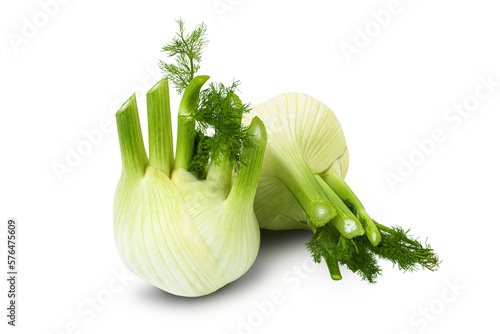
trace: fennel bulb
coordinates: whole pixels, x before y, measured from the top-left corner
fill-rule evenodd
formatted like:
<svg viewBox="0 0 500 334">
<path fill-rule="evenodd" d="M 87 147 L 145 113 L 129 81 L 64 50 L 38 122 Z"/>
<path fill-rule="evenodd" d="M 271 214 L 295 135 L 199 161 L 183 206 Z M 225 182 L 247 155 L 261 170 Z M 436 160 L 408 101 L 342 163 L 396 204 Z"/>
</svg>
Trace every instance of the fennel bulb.
<svg viewBox="0 0 500 334">
<path fill-rule="evenodd" d="M 223 163 L 228 161 L 229 157 L 220 155 L 221 164 L 210 163 L 206 179 L 200 180 L 187 170 L 195 148 L 194 132 L 195 121 L 189 115 L 197 108 L 201 86 L 207 81 L 208 76 L 199 76 L 194 78 L 185 90 L 179 110 L 179 120 L 177 146 L 177 155 L 174 161 L 171 130 L 168 81 L 165 77 L 147 93 L 149 140 L 149 160 L 146 154 L 141 132 L 135 94 L 122 106 L 116 115 L 122 160 L 122 174 L 117 187 L 114 204 L 114 232 L 118 250 L 123 261 L 133 273 L 157 287 L 175 295 L 186 296 L 199 296 L 208 294 L 237 279 L 249 269 L 256 257 L 260 242 L 258 223 L 253 210 L 253 202 L 266 145 L 266 131 L 262 122 L 255 117 L 248 129 L 252 144 L 242 148 L 241 157 L 243 162 L 231 184 L 232 167 Z M 239 106 L 234 104 L 236 112 Z"/>
<path fill-rule="evenodd" d="M 254 118 L 248 127 L 241 125 L 242 115 L 249 109 L 247 104 L 243 104 L 235 93 L 238 81 L 229 86 L 211 83 L 208 88 L 201 90 L 209 76 L 194 76 L 200 66 L 202 52 L 207 43 L 205 24 L 201 24 L 190 33 L 186 33 L 183 20 L 178 20 L 179 32 L 162 50 L 175 60 L 173 64 L 160 61 L 160 67 L 164 69 L 166 77 L 158 82 L 147 94 L 149 145 L 149 160 L 145 151 L 135 96 L 131 97 L 116 114 L 122 161 L 122 174 L 116 191 L 114 205 L 114 230 L 118 251 L 123 261 L 133 273 L 157 287 L 173 294 L 183 296 L 199 296 L 208 294 L 237 279 L 248 270 L 256 258 L 260 243 L 260 234 L 257 220 L 253 210 L 253 202 L 264 155 L 267 138 L 265 126 L 258 118 Z M 169 95 L 169 79 L 182 97 L 178 112 L 177 142 L 174 160 Z M 212 135 L 207 134 L 208 127 L 214 131 Z"/>
<path fill-rule="evenodd" d="M 255 213 L 262 228 L 277 230 L 288 229 L 310 229 L 315 233 L 308 247 L 317 263 L 323 258 L 327 264 L 332 278 L 336 280 L 341 279 L 339 264 L 344 264 L 370 282 L 374 282 L 380 271 L 375 256 L 390 260 L 404 270 L 414 270 L 418 264 L 432 270 L 437 267 L 439 262 L 433 250 L 408 237 L 405 231 L 398 227 L 389 228 L 375 222 L 369 216 L 358 198 L 344 180 L 348 169 L 349 159 L 345 138 L 339 122 L 332 110 L 316 99 L 308 95 L 296 93 L 288 93 L 274 97 L 254 107 L 244 118 L 244 122 L 249 123 L 252 117 L 259 117 L 265 124 L 268 136 L 268 143 L 255 200 Z"/>
</svg>

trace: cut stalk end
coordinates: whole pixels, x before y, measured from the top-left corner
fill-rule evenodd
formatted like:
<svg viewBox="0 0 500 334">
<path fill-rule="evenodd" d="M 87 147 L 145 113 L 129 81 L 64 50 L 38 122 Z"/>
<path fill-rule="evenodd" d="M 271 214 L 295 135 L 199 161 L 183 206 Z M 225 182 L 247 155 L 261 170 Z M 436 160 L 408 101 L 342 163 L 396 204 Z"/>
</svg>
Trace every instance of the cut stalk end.
<svg viewBox="0 0 500 334">
<path fill-rule="evenodd" d="M 336 216 L 337 212 L 331 205 L 330 203 L 326 202 L 316 202 L 311 205 L 311 209 L 309 217 L 311 221 L 315 226 L 320 227 L 324 225 L 330 221 L 330 220 Z"/>
<path fill-rule="evenodd" d="M 315 176 L 301 157 L 298 154 L 290 158 L 295 162 L 292 164 L 285 164 L 278 166 L 281 173 L 277 176 L 292 194 L 310 219 L 311 226 L 318 227 L 323 226 L 331 220 L 338 213 L 336 209 L 331 203 L 327 195 L 318 182 Z"/>
<path fill-rule="evenodd" d="M 139 178 L 143 176 L 148 163 L 148 158 L 144 146 L 140 123 L 137 104 L 135 94 L 134 94 L 125 102 L 115 114 L 117 125 L 122 161 L 123 174 L 128 178 Z"/>
<path fill-rule="evenodd" d="M 334 172 L 327 175 L 323 175 L 322 178 L 333 191 L 359 219 L 366 233 L 368 239 L 372 245 L 377 246 L 381 240 L 381 236 L 380 232 L 375 224 L 356 195 L 339 174 Z"/>
<path fill-rule="evenodd" d="M 381 234 L 379 230 L 371 218 L 367 213 L 365 209 L 361 207 L 356 210 L 357 211 L 357 215 L 361 222 L 365 230 L 367 238 L 373 246 L 377 246 L 380 242 L 382 239 Z"/>
<path fill-rule="evenodd" d="M 335 228 L 345 237 L 350 239 L 350 238 L 364 234 L 364 230 L 362 225 L 356 217 L 345 204 L 337 195 L 319 175 L 314 176 L 328 197 L 330 201 L 337 211 L 337 215 L 333 218 L 332 223 Z"/>
<path fill-rule="evenodd" d="M 357 236 L 363 235 L 365 232 L 361 224 L 356 218 L 352 217 L 343 217 L 340 215 L 336 215 L 332 220 L 332 224 L 340 233 L 343 237 L 350 239 Z"/>
<path fill-rule="evenodd" d="M 336 259 L 332 257 L 327 257 L 326 256 L 325 261 L 329 270 L 330 275 L 333 280 L 337 280 L 337 281 L 342 279 L 342 275 L 341 274 L 339 265 L 337 259 Z"/>
</svg>

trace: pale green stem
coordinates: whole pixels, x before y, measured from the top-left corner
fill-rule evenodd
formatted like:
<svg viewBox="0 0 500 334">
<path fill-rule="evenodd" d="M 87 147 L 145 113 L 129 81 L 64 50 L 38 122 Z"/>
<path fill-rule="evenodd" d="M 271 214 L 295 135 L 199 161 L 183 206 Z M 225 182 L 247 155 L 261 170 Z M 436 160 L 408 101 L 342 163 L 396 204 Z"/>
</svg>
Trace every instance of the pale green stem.
<svg viewBox="0 0 500 334">
<path fill-rule="evenodd" d="M 162 171 L 169 177 L 172 169 L 174 160 L 173 151 L 172 129 L 169 96 L 168 78 L 164 78 L 151 88 L 147 94 L 148 127 L 149 139 L 149 162 L 150 166 Z"/>
<path fill-rule="evenodd" d="M 342 277 L 339 265 L 337 259 L 332 257 L 327 257 L 329 258 L 325 258 L 325 261 L 329 270 L 331 278 L 334 280 L 340 280 L 343 278 Z"/>
<path fill-rule="evenodd" d="M 350 238 L 364 234 L 364 230 L 363 227 L 359 221 L 340 198 L 336 194 L 326 183 L 319 175 L 315 175 L 315 178 L 327 195 L 330 201 L 333 205 L 337 211 L 337 215 L 333 218 L 331 222 L 336 229 L 346 238 Z"/>
<path fill-rule="evenodd" d="M 328 185 L 338 196 L 342 201 L 352 207 L 352 209 L 363 225 L 367 237 L 372 244 L 372 245 L 377 246 L 381 240 L 381 236 L 380 232 L 375 224 L 356 195 L 342 178 L 341 176 L 334 172 L 330 174 L 321 176 Z"/>
<path fill-rule="evenodd" d="M 325 261 L 329 270 L 331 278 L 334 280 L 341 280 L 342 278 L 338 261 L 338 259 L 334 257 L 330 256 L 325 258 Z M 328 224 L 327 227 L 336 237 L 336 238 L 340 238 L 341 236 L 340 232 L 331 224 Z"/>
<path fill-rule="evenodd" d="M 227 200 L 234 203 L 250 203 L 252 207 L 254 201 L 265 152 L 267 140 L 267 134 L 266 129 L 263 123 L 258 117 L 254 117 L 249 128 L 249 132 L 252 137 L 252 143 L 243 148 L 241 158 L 242 164 L 236 174 L 235 179 Z"/>
<path fill-rule="evenodd" d="M 336 215 L 336 211 L 334 207 L 330 202 L 328 197 L 315 178 L 314 175 L 299 155 L 293 159 L 294 163 L 282 166 L 280 166 L 280 174 L 277 176 L 284 184 L 293 195 L 308 216 L 312 225 L 319 227 L 324 225 L 330 221 Z"/>
<path fill-rule="evenodd" d="M 139 179 L 143 177 L 146 168 L 148 164 L 148 160 L 143 141 L 136 99 L 135 94 L 134 94 L 122 105 L 115 115 L 116 119 L 121 153 L 122 161 L 123 175 L 128 179 Z"/>
<path fill-rule="evenodd" d="M 203 85 L 209 78 L 209 76 L 196 76 L 189 84 L 184 92 L 180 103 L 178 117 L 177 141 L 176 146 L 176 155 L 174 165 L 174 169 L 180 168 L 187 169 L 193 157 L 196 133 L 195 128 L 195 120 L 191 117 L 191 113 L 197 108 L 200 90 Z"/>
<path fill-rule="evenodd" d="M 216 165 L 212 160 L 209 166 L 207 175 L 206 180 L 212 181 L 216 181 L 224 188 L 229 187 L 231 182 L 232 176 L 232 169 L 226 161 L 222 161 Z"/>
</svg>

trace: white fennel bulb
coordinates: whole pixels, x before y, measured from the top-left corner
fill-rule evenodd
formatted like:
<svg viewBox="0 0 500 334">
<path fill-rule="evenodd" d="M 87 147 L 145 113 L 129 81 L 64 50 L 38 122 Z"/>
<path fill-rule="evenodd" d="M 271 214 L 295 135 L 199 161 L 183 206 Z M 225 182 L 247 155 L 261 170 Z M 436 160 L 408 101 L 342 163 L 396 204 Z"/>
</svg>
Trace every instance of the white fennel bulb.
<svg viewBox="0 0 500 334">
<path fill-rule="evenodd" d="M 274 230 L 291 229 L 311 229 L 314 234 L 307 246 L 316 262 L 324 259 L 329 269 L 332 279 L 341 280 L 339 264 L 343 264 L 369 282 L 374 283 L 381 270 L 377 263 L 376 256 L 390 261 L 404 271 L 411 271 L 416 269 L 418 265 L 431 270 L 437 268 L 439 261 L 432 249 L 407 236 L 407 232 L 400 227 L 389 228 L 372 220 L 357 197 L 344 180 L 347 172 L 349 159 L 345 138 L 339 122 L 332 110 L 316 99 L 308 95 L 296 93 L 287 93 L 275 97 L 258 105 L 245 117 L 244 122 L 251 122 L 252 117 L 259 117 L 264 123 L 267 129 L 268 143 L 255 200 L 254 208 L 261 227 Z"/>
<path fill-rule="evenodd" d="M 349 158 L 347 146 L 341 126 L 333 111 L 316 99 L 305 94 L 287 93 L 275 97 L 254 107 L 244 120 L 249 123 L 252 117 L 257 116 L 264 122 L 268 133 L 269 142 L 266 152 L 255 201 L 255 211 L 261 227 L 271 229 L 285 229 L 302 228 L 309 229 L 313 226 L 322 226 L 331 221 L 344 235 L 351 237 L 364 234 L 363 224 L 373 224 L 364 209 L 352 192 L 344 193 L 349 189 L 343 181 L 348 170 Z M 326 185 L 334 181 L 344 185 L 343 192 L 336 194 Z M 343 199 L 351 200 L 356 206 L 356 215 L 344 204 Z M 379 238 L 376 229 L 372 229 L 373 233 L 377 234 L 372 236 L 374 241 Z"/>
<path fill-rule="evenodd" d="M 194 78 L 186 88 L 179 109 L 177 146 L 175 161 L 173 155 L 168 84 L 166 77 L 158 83 L 147 93 L 149 145 L 149 160 L 144 147 L 135 96 L 131 97 L 116 114 L 122 159 L 122 174 L 116 191 L 114 205 L 114 232 L 119 254 L 128 268 L 138 276 L 155 286 L 172 294 L 189 297 L 206 295 L 239 278 L 250 268 L 256 258 L 260 242 L 258 223 L 253 210 L 253 202 L 266 145 L 266 131 L 262 122 L 257 118 L 252 121 L 248 130 L 251 145 L 245 145 L 240 153 L 243 162 L 237 172 L 233 182 L 231 176 L 233 169 L 227 162 L 230 158 L 221 153 L 217 160 L 221 163 L 210 163 L 206 179 L 199 179 L 189 172 L 188 168 L 195 152 L 195 120 L 191 115 L 198 105 L 200 88 L 208 80 L 207 75 Z M 234 112 L 242 105 L 233 103 Z"/>
</svg>

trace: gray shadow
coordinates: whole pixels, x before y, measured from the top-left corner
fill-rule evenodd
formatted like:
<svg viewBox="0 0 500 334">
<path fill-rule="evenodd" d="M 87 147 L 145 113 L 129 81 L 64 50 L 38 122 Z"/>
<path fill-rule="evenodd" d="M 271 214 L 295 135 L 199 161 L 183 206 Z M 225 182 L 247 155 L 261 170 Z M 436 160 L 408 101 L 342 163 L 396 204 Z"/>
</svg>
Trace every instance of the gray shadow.
<svg viewBox="0 0 500 334">
<path fill-rule="evenodd" d="M 227 299 L 252 285 L 257 285 L 267 278 L 267 268 L 292 250 L 298 247 L 305 247 L 304 244 L 309 241 L 312 235 L 312 231 L 302 230 L 293 230 L 277 231 L 261 230 L 261 236 L 260 249 L 256 260 L 250 269 L 239 279 L 223 287 L 217 291 L 208 295 L 199 297 L 183 297 L 172 295 L 145 282 L 141 286 L 139 292 L 139 298 L 151 303 L 164 304 L 172 303 L 177 307 L 187 306 L 191 311 L 197 307 L 206 307 L 207 304 L 218 303 L 218 301 Z"/>
</svg>

